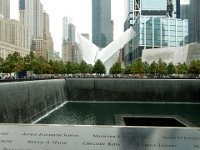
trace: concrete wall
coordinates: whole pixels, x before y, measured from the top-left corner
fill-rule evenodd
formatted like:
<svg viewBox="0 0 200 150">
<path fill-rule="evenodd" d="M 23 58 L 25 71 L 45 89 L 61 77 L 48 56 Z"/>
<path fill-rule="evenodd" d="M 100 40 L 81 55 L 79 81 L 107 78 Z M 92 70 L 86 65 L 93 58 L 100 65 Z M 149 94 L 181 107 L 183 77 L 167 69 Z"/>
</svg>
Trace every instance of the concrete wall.
<svg viewBox="0 0 200 150">
<path fill-rule="evenodd" d="M 66 95 L 66 89 L 65 80 L 63 79 L 59 79 L 57 80 L 45 80 L 17 82 L 12 82 L 0 83 L 0 122 L 12 123 L 16 122 L 31 122 L 35 119 L 42 115 L 43 115 L 49 111 L 65 101 L 67 96 Z"/>
<path fill-rule="evenodd" d="M 68 100 L 73 101 L 127 101 L 150 102 L 148 101 L 155 102 L 200 102 L 200 93 L 199 95 L 200 87 L 200 80 L 183 80 L 179 79 L 175 80 L 175 79 L 172 80 L 164 79 L 110 79 L 66 79 L 66 83 L 68 91 Z"/>
<path fill-rule="evenodd" d="M 149 79 L 108 79 L 104 78 L 100 79 L 93 78 L 89 79 L 74 79 L 69 78 L 65 79 L 47 80 L 32 81 L 14 82 L 10 82 L 0 83 L 0 123 L 6 123 L 31 122 L 40 116 L 48 112 L 62 103 L 68 100 L 69 101 L 114 101 L 149 102 L 200 102 L 200 80 L 183 80 L 179 79 L 175 80 Z"/>
</svg>

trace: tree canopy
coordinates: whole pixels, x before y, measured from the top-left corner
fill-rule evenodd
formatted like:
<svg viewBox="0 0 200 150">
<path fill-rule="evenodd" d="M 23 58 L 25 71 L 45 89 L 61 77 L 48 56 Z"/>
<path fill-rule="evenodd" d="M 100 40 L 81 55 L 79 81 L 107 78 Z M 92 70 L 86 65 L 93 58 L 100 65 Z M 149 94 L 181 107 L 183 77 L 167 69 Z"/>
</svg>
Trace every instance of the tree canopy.
<svg viewBox="0 0 200 150">
<path fill-rule="evenodd" d="M 83 73 L 81 74 L 93 73 L 102 74 L 106 72 L 106 69 L 104 65 L 101 61 L 102 60 L 97 60 L 94 66 L 91 65 L 86 63 L 85 61 L 81 61 L 80 63 L 72 62 L 63 63 L 62 61 L 54 61 L 50 60 L 50 61 L 45 60 L 43 57 L 36 57 L 33 51 L 31 51 L 30 54 L 25 57 L 21 57 L 19 53 L 15 52 L 13 54 L 9 54 L 7 58 L 6 59 L 0 58 L 0 72 L 6 73 L 10 73 L 14 72 L 16 73 L 28 71 L 31 71 L 36 74 L 72 74 Z M 153 61 L 151 64 L 145 63 L 147 62 L 142 62 L 141 58 L 137 59 L 133 63 L 126 65 L 126 67 L 122 69 L 121 64 L 120 62 L 116 62 L 109 70 L 110 74 L 119 74 L 123 73 L 128 74 L 141 74 L 148 73 L 153 75 L 176 74 L 196 74 L 194 75 L 200 74 L 200 60 L 192 61 L 190 65 L 186 65 L 186 63 L 179 63 L 175 66 L 171 61 L 168 65 L 163 61 L 160 58 L 158 62 Z"/>
<path fill-rule="evenodd" d="M 121 63 L 119 62 L 117 62 L 114 64 L 113 65 L 110 69 L 109 73 L 112 74 L 118 74 L 122 73 Z"/>
<path fill-rule="evenodd" d="M 106 72 L 106 71 L 105 67 L 101 61 L 101 60 L 98 59 L 95 64 L 93 68 L 93 73 L 102 74 Z"/>
</svg>

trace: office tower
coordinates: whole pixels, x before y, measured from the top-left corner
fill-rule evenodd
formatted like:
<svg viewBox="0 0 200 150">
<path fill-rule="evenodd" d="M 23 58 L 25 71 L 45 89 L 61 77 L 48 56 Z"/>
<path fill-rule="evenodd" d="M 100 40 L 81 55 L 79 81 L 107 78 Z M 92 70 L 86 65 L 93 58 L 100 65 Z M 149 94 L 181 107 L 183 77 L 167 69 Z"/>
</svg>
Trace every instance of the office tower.
<svg viewBox="0 0 200 150">
<path fill-rule="evenodd" d="M 10 19 L 10 0 L 0 0 L 0 16 L 6 19 Z"/>
<path fill-rule="evenodd" d="M 69 24 L 68 27 L 68 40 L 71 42 L 75 42 L 75 26 L 73 24 Z"/>
<path fill-rule="evenodd" d="M 151 0 L 151 2 L 148 0 L 125 0 L 125 8 L 126 19 L 124 25 L 124 30 L 126 30 L 132 26 L 137 35 L 129 42 L 125 45 L 124 50 L 124 58 L 125 64 L 129 64 L 136 59 L 141 57 L 144 49 L 160 48 L 167 47 L 176 47 L 185 45 L 189 41 L 187 40 L 188 34 L 188 21 L 179 19 L 180 17 L 180 0 Z"/>
<path fill-rule="evenodd" d="M 51 54 L 53 53 L 54 49 L 54 45 L 51 34 L 49 28 L 50 28 L 49 23 L 49 16 L 45 11 L 43 14 L 43 26 L 44 24 L 43 31 L 43 37 L 45 41 L 46 39 L 46 45 L 47 49 L 46 53 Z M 48 54 L 48 59 L 49 61 L 49 57 L 50 57 Z"/>
<path fill-rule="evenodd" d="M 30 52 L 29 28 L 26 26 L 15 20 L 11 20 L 2 18 L 0 18 L 0 57 L 4 59 L 9 55 L 7 54 L 12 54 L 13 52 L 17 52 L 23 57 L 29 54 Z"/>
<path fill-rule="evenodd" d="M 42 38 L 43 36 L 43 6 L 40 1 L 41 0 L 19 0 L 19 6 L 20 18 L 20 22 L 29 27 L 31 32 L 31 39 L 36 38 Z"/>
<path fill-rule="evenodd" d="M 190 43 L 195 42 L 200 42 L 200 0 L 190 0 L 189 9 L 189 18 L 188 16 L 189 22 L 189 41 Z"/>
<path fill-rule="evenodd" d="M 92 0 L 92 42 L 99 47 L 102 48 L 106 47 L 113 39 L 113 22 L 111 19 L 111 0 Z"/>
<path fill-rule="evenodd" d="M 23 24 L 25 25 L 25 0 L 19 0 L 19 21 Z"/>
<path fill-rule="evenodd" d="M 51 34 L 49 30 L 49 15 L 45 12 L 43 12 L 43 38 L 37 37 L 33 38 L 32 41 L 32 50 L 34 50 L 36 54 L 36 56 L 42 56 L 45 60 L 49 60 L 51 56 L 49 55 L 53 54 L 53 42 Z"/>
<path fill-rule="evenodd" d="M 70 41 L 69 36 L 69 24 L 72 24 L 72 18 L 71 18 L 67 16 L 66 16 L 64 17 L 63 18 L 63 39 L 62 37 L 63 42 L 65 42 Z"/>
<path fill-rule="evenodd" d="M 70 61 L 72 62 L 76 62 L 77 55 L 76 50 L 77 52 L 77 46 L 75 42 L 75 31 L 76 33 L 75 27 L 72 23 L 72 18 L 66 16 L 64 17 L 63 18 L 63 35 L 62 52 L 62 58 L 63 62 L 66 62 Z"/>
<path fill-rule="evenodd" d="M 183 19 L 188 19 L 189 17 L 189 4 L 181 4 L 180 18 Z"/>
</svg>

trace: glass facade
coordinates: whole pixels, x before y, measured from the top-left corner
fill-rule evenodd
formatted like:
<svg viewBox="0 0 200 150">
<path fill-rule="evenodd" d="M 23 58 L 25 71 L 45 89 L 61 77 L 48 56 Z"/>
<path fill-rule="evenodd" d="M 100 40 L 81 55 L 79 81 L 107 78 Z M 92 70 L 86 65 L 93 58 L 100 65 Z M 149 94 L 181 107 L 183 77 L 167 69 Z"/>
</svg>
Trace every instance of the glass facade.
<svg viewBox="0 0 200 150">
<path fill-rule="evenodd" d="M 189 9 L 189 13 L 188 17 L 189 21 L 189 42 L 191 43 L 196 42 L 200 42 L 200 0 L 190 0 L 189 8 L 187 9 Z"/>
<path fill-rule="evenodd" d="M 113 37 L 113 23 L 111 19 L 111 0 L 92 0 L 92 42 L 99 47 L 102 48 L 106 47 L 111 41 L 112 43 Z"/>
<path fill-rule="evenodd" d="M 19 0 L 19 10 L 25 10 L 25 0 Z"/>
<path fill-rule="evenodd" d="M 158 47 L 164 47 L 168 46 L 172 47 L 176 47 L 185 45 L 188 41 L 187 39 L 188 35 L 188 21 L 186 20 L 182 20 L 173 18 L 161 17 L 141 16 L 140 17 L 136 22 L 134 28 L 137 33 L 138 33 L 137 36 L 139 36 L 139 45 L 141 45 L 145 47 L 153 47 L 151 48 Z"/>
<path fill-rule="evenodd" d="M 175 47 L 182 46 L 188 43 L 188 20 L 184 20 L 173 18 L 164 17 L 146 16 L 140 16 L 137 20 L 134 25 L 134 29 L 137 34 L 136 38 L 132 41 L 134 46 L 133 48 L 136 52 L 139 47 L 145 49 L 154 48 L 171 47 Z M 133 59 L 140 57 L 137 51 L 136 55 L 133 52 Z"/>
<path fill-rule="evenodd" d="M 127 18 L 125 22 L 124 29 L 125 30 L 130 27 L 130 21 L 134 22 L 132 25 L 135 31 L 137 36 L 124 46 L 124 56 L 125 64 L 127 64 L 142 56 L 142 49 L 148 49 L 166 47 L 176 47 L 185 45 L 188 41 L 188 20 L 180 20 L 180 0 L 171 0 L 171 3 L 168 3 L 168 0 L 132 0 L 133 4 L 130 6 L 126 6 L 129 13 L 133 13 L 133 19 L 131 20 L 129 16 Z M 130 4 L 130 0 L 125 0 L 126 4 Z M 133 10 L 131 12 L 130 7 L 133 6 Z M 129 3 L 126 2 L 129 1 Z M 168 6 L 173 6 L 171 7 Z"/>
<path fill-rule="evenodd" d="M 146 0 L 142 0 L 142 10 L 166 10 L 167 6 L 167 4 L 166 0 L 150 0 L 152 1 Z"/>
</svg>

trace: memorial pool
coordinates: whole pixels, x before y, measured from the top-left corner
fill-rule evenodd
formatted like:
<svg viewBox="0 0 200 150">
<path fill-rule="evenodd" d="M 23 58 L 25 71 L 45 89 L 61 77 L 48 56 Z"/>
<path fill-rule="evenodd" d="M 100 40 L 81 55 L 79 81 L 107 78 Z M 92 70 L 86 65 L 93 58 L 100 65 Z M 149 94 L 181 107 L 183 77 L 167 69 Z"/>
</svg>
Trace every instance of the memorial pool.
<svg viewBox="0 0 200 150">
<path fill-rule="evenodd" d="M 55 110 L 55 111 L 36 123 L 41 124 L 56 124 L 79 125 L 124 125 L 123 117 L 130 116 L 135 116 L 156 117 L 174 117 L 188 126 L 193 126 L 200 127 L 200 118 L 199 120 L 200 112 L 200 104 L 184 103 L 141 103 L 129 102 L 131 103 L 123 102 L 69 102 L 59 109 Z"/>
</svg>

